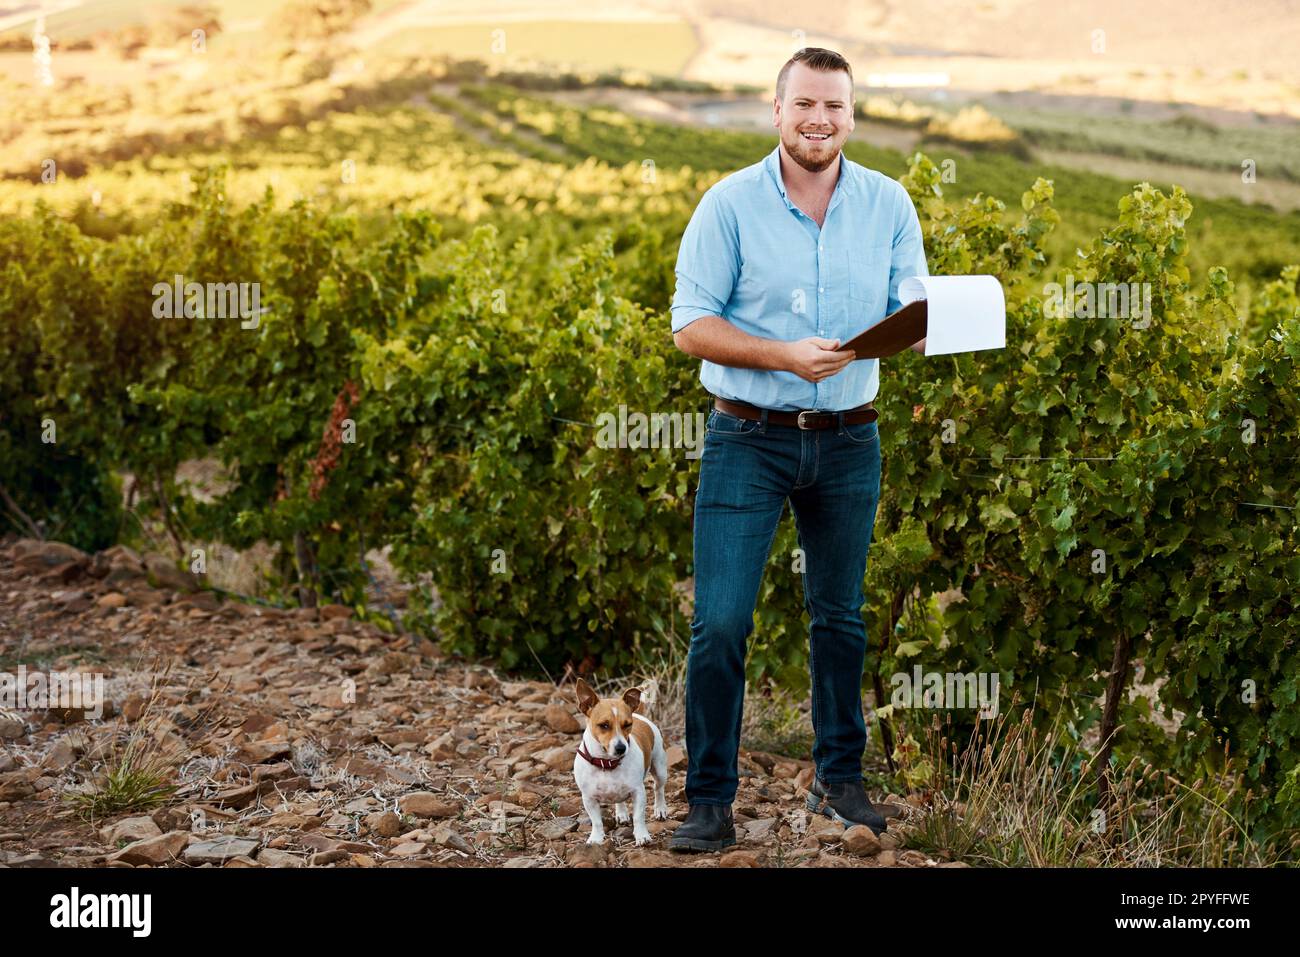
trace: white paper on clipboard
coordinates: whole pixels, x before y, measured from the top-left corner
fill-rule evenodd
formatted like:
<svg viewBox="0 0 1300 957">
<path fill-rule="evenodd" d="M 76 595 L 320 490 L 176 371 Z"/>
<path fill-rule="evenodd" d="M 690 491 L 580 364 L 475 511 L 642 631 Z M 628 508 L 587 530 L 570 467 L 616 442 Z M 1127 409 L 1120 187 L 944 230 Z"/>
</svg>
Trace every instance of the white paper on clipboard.
<svg viewBox="0 0 1300 957">
<path fill-rule="evenodd" d="M 903 305 L 919 299 L 926 299 L 927 319 L 926 341 L 924 352 L 926 356 L 1006 348 L 1005 298 L 997 278 L 990 275 L 965 275 L 961 276 L 919 276 L 906 278 L 899 284 L 898 297 Z"/>
</svg>

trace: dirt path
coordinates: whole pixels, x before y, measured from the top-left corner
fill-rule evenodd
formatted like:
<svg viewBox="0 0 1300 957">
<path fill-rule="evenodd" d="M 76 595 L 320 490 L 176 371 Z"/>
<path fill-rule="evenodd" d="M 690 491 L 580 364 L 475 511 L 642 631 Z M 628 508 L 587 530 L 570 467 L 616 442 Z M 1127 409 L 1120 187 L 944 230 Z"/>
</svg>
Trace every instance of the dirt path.
<svg viewBox="0 0 1300 957">
<path fill-rule="evenodd" d="M 80 672 L 103 676 L 104 713 L 60 708 L 0 712 L 0 864 L 11 866 L 687 866 L 935 866 L 941 862 L 901 846 L 913 808 L 893 798 L 891 830 L 876 844 L 804 809 L 809 762 L 742 750 L 741 786 L 735 807 L 739 844 L 726 854 L 676 855 L 666 850 L 666 836 L 686 814 L 681 727 L 663 727 L 669 750 L 669 820 L 648 822 L 655 841 L 643 848 L 633 846 L 630 827 L 609 823 L 604 847 L 586 846 L 589 829 L 571 774 L 582 726 L 568 686 L 506 680 L 491 668 L 446 656 L 425 638 L 387 634 L 337 606 L 289 611 L 217 599 L 156 556 L 139 557 L 121 546 L 89 557 L 63 544 L 0 540 L 0 672 Z M 173 749 L 171 779 L 179 788 L 165 807 L 149 811 L 120 811 L 88 824 L 66 799 L 87 790 L 129 735 L 143 740 L 146 730 L 159 747 Z M 171 667 L 153 695 L 155 674 Z"/>
</svg>

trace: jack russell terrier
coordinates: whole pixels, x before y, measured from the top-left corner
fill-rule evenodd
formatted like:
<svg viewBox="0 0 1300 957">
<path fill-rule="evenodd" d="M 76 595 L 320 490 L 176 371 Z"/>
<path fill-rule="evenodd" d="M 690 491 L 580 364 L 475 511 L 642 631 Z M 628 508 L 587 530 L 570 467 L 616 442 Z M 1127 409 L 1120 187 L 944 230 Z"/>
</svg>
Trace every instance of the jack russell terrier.
<svg viewBox="0 0 1300 957">
<path fill-rule="evenodd" d="M 661 733 L 657 726 L 636 711 L 640 704 L 641 691 L 637 688 L 630 689 L 620 698 L 600 699 L 584 679 L 579 678 L 576 689 L 579 708 L 587 718 L 587 728 L 574 760 L 574 777 L 593 827 L 587 844 L 603 844 L 605 836 L 600 804 L 613 802 L 617 823 L 624 824 L 629 820 L 626 802 L 631 797 L 635 845 L 644 845 L 653 839 L 645 824 L 646 799 L 645 776 L 651 770 L 656 784 L 654 818 L 666 820 L 667 757 Z"/>
</svg>

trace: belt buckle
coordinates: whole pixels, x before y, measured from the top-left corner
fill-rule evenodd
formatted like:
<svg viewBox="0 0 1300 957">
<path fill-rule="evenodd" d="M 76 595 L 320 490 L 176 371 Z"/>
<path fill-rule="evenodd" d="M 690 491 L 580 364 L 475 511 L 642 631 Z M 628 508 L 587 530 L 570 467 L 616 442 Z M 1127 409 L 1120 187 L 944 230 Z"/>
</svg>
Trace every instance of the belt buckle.
<svg viewBox="0 0 1300 957">
<path fill-rule="evenodd" d="M 809 430 L 813 427 L 805 425 L 805 416 L 812 414 L 821 414 L 816 410 L 802 410 L 797 415 L 797 427 L 802 430 Z"/>
</svg>

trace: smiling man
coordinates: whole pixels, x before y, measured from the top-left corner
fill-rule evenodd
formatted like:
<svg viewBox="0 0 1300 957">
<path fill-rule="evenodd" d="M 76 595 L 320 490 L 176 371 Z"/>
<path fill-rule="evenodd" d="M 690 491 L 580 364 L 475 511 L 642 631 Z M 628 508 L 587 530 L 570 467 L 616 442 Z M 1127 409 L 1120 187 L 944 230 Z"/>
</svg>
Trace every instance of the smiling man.
<svg viewBox="0 0 1300 957">
<path fill-rule="evenodd" d="M 706 427 L 694 521 L 695 608 L 686 682 L 687 817 L 668 841 L 674 851 L 715 851 L 736 842 L 732 810 L 738 782 L 737 762 L 744 693 L 744 664 L 762 572 L 787 498 L 794 511 L 805 568 L 802 582 L 809 616 L 815 775 L 808 805 L 847 824 L 865 824 L 879 834 L 887 824 L 867 799 L 860 772 L 866 737 L 860 692 L 866 646 L 862 587 L 880 492 L 881 457 L 875 400 L 879 381 L 879 360 L 857 360 L 839 345 L 901 306 L 896 293 L 903 278 L 928 274 L 919 222 L 910 197 L 898 182 L 845 158 L 840 150 L 854 127 L 852 70 L 844 58 L 828 49 L 804 48 L 785 63 L 778 76 L 772 114 L 781 142 L 764 160 L 723 179 L 705 192 L 681 240 L 671 327 L 677 347 L 702 360 L 700 380 L 715 399 Z"/>
</svg>

